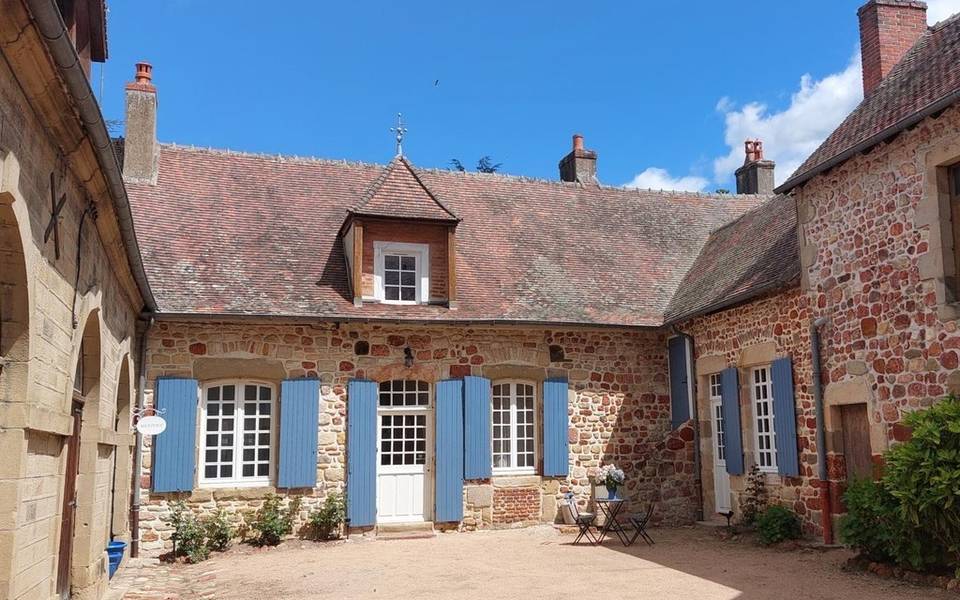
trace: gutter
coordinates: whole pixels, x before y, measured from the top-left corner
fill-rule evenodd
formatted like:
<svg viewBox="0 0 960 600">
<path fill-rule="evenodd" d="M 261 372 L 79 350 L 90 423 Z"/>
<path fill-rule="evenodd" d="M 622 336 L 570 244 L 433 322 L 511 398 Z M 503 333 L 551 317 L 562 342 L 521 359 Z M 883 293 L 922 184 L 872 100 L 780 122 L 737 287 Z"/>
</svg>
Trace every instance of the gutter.
<svg viewBox="0 0 960 600">
<path fill-rule="evenodd" d="M 800 277 L 799 273 L 785 282 L 778 282 L 740 293 L 729 297 L 723 301 L 701 309 L 669 318 L 665 321 L 664 326 L 669 326 L 688 321 L 692 319 L 714 313 L 743 303 L 754 299 L 762 295 L 778 291 L 787 289 L 799 284 Z"/>
<path fill-rule="evenodd" d="M 63 81 L 77 108 L 83 126 L 88 134 L 99 165 L 106 179 L 130 267 L 147 310 L 156 310 L 156 303 L 147 278 L 140 249 L 137 240 L 130 206 L 111 140 L 107 131 L 100 108 L 81 65 L 74 46 L 70 40 L 55 0 L 24 0 L 32 16 L 40 34 L 44 39 Z"/>
<path fill-rule="evenodd" d="M 944 110 L 960 100 L 960 88 L 934 102 L 917 112 L 913 113 L 874 135 L 801 174 L 793 176 L 780 186 L 774 189 L 775 193 L 783 194 L 842 163 L 859 153 L 867 151 L 872 147 L 915 125 L 926 118 Z"/>
<path fill-rule="evenodd" d="M 266 313 L 207 313 L 185 312 L 152 312 L 146 311 L 140 314 L 142 318 L 151 317 L 161 321 L 243 322 L 281 322 L 292 323 L 319 322 L 337 323 L 344 322 L 367 324 L 438 325 L 454 325 L 463 327 L 482 326 L 564 327 L 641 330 L 656 330 L 662 328 L 664 324 L 645 324 L 641 325 L 631 324 L 528 320 L 492 319 L 436 319 L 385 317 L 355 317 L 343 315 L 326 316 L 313 314 L 295 315 L 286 315 Z"/>
</svg>

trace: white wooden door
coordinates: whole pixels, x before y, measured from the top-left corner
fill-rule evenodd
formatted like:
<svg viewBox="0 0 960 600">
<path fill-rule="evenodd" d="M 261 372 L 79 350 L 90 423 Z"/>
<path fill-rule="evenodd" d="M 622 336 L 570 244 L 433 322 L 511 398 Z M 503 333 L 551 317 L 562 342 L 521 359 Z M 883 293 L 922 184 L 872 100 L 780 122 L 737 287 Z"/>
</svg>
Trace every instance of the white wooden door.
<svg viewBox="0 0 960 600">
<path fill-rule="evenodd" d="M 731 511 L 730 490 L 730 477 L 726 470 L 725 453 L 725 436 L 723 415 L 721 402 L 717 399 L 711 399 L 711 410 L 713 423 L 714 465 L 715 512 L 722 513 Z"/>
<path fill-rule="evenodd" d="M 415 522 L 427 520 L 429 507 L 428 499 L 429 483 L 430 414 L 426 409 L 410 410 L 389 409 L 379 411 L 377 502 L 377 520 L 382 523 Z"/>
</svg>

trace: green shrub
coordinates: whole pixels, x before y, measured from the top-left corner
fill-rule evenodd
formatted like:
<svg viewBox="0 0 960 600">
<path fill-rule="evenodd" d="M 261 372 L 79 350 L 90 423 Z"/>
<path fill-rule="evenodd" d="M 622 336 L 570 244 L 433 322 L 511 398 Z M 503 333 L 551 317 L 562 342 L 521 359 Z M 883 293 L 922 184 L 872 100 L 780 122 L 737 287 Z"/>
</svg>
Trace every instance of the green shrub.
<svg viewBox="0 0 960 600">
<path fill-rule="evenodd" d="M 844 494 L 844 502 L 848 511 L 840 520 L 839 532 L 841 541 L 859 551 L 868 558 L 875 561 L 895 561 L 897 540 L 901 533 L 897 501 L 884 487 L 881 483 L 866 479 L 852 482 Z"/>
<path fill-rule="evenodd" d="M 274 545 L 279 544 L 283 537 L 292 532 L 294 517 L 298 513 L 301 502 L 299 496 L 290 501 L 286 509 L 282 508 L 281 498 L 273 494 L 267 494 L 261 507 L 256 513 L 249 525 L 256 533 L 251 542 L 257 546 Z"/>
<path fill-rule="evenodd" d="M 854 482 L 843 495 L 848 511 L 840 522 L 841 539 L 874 560 L 889 560 L 916 570 L 931 570 L 952 569 L 960 576 L 960 429 L 960 403 L 952 396 L 928 409 L 906 415 L 905 422 L 913 431 L 911 439 L 890 449 L 885 456 L 885 474 L 880 482 Z"/>
<path fill-rule="evenodd" d="M 757 533 L 762 544 L 769 545 L 787 540 L 798 539 L 801 535 L 801 528 L 799 519 L 791 510 L 779 505 L 774 505 L 769 507 L 760 514 L 756 521 Z"/>
<path fill-rule="evenodd" d="M 895 446 L 887 452 L 884 485 L 899 503 L 901 516 L 907 527 L 918 531 L 921 546 L 907 557 L 913 567 L 938 564 L 960 570 L 960 403 L 952 396 L 926 410 L 906 415 L 905 424 L 913 430 L 910 441 Z"/>
<path fill-rule="evenodd" d="M 345 518 L 345 504 L 342 495 L 337 492 L 333 492 L 328 494 L 322 506 L 310 514 L 309 521 L 311 528 L 318 539 L 324 540 L 329 539 L 337 539 L 340 535 L 340 527 Z"/>
<path fill-rule="evenodd" d="M 204 519 L 202 523 L 206 540 L 206 544 L 210 550 L 221 551 L 226 550 L 235 534 L 235 532 L 228 519 L 226 512 L 221 509 L 214 516 Z"/>
<path fill-rule="evenodd" d="M 174 556 L 185 556 L 190 563 L 197 563 L 207 559 L 210 552 L 206 542 L 205 530 L 193 513 L 181 500 L 172 504 L 172 512 L 167 520 L 173 529 L 174 551 Z"/>
<path fill-rule="evenodd" d="M 765 477 L 756 464 L 753 464 L 747 476 L 747 480 L 744 492 L 741 496 L 741 525 L 750 525 L 754 524 L 759 515 L 763 512 L 767 504 L 767 492 L 765 486 Z"/>
</svg>

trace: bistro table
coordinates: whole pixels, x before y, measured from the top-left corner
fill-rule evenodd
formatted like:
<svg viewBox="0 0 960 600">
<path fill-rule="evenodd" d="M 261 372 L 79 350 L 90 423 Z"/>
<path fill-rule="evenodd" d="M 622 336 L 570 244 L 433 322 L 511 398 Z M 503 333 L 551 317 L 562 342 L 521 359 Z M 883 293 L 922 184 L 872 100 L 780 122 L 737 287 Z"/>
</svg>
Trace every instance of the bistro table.
<svg viewBox="0 0 960 600">
<path fill-rule="evenodd" d="M 601 544 L 609 533 L 613 533 L 625 546 L 629 544 L 629 539 L 623 526 L 617 521 L 617 517 L 627 502 L 621 498 L 595 498 L 594 501 L 599 510 L 604 516 L 604 524 L 600 529 L 597 544 Z"/>
</svg>

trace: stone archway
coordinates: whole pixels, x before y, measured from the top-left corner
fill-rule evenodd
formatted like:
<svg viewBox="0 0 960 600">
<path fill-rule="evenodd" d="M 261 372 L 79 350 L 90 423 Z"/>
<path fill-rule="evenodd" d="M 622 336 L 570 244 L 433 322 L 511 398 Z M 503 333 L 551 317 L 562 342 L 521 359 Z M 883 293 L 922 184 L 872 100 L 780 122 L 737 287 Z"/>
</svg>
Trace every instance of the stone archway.
<svg viewBox="0 0 960 600">
<path fill-rule="evenodd" d="M 30 316 L 26 259 L 17 220 L 11 205 L 9 194 L 0 194 L 0 401 L 22 402 L 26 400 L 30 346 L 29 321 Z"/>
<path fill-rule="evenodd" d="M 109 529 L 100 524 L 109 517 L 109 504 L 107 494 L 97 492 L 97 473 L 109 470 L 112 464 L 113 446 L 100 444 L 101 334 L 100 311 L 94 308 L 85 317 L 77 349 L 72 387 L 72 405 L 75 416 L 74 437 L 68 442 L 67 471 L 65 478 L 63 515 L 60 539 L 60 570 L 58 588 L 83 589 L 97 582 L 102 567 L 99 563 L 107 540 L 100 539 L 100 532 Z M 95 547 L 100 547 L 98 552 L 91 551 Z M 70 498 L 75 498 L 74 504 L 70 504 Z"/>
<path fill-rule="evenodd" d="M 131 383 L 131 361 L 128 354 L 121 359 L 120 371 L 117 381 L 116 405 L 114 427 L 116 443 L 114 460 L 110 517 L 110 528 L 111 538 L 128 539 L 130 532 L 130 521 L 127 506 L 132 487 L 132 427 L 131 415 L 133 391 Z"/>
</svg>

